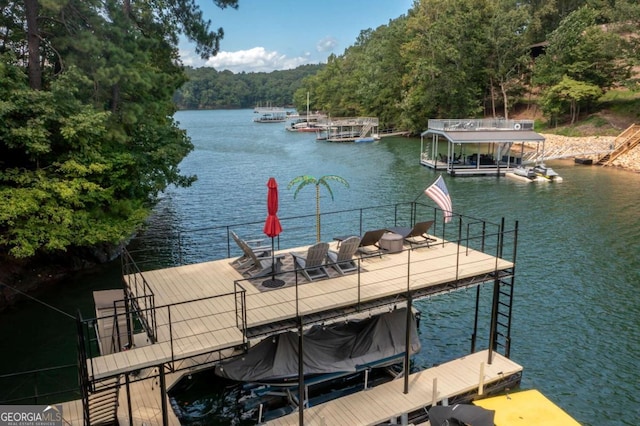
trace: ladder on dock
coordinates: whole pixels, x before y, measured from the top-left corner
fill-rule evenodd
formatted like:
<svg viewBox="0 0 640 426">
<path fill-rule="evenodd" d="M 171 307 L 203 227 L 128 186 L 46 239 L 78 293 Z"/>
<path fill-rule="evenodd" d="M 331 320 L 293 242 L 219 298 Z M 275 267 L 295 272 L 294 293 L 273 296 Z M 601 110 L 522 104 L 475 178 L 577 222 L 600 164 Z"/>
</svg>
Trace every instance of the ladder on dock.
<svg viewBox="0 0 640 426">
<path fill-rule="evenodd" d="M 491 350 L 501 352 L 505 357 L 510 358 L 511 331 L 515 273 L 515 265 L 504 273 L 495 275 L 493 294 L 492 310 L 490 330 L 491 341 Z M 503 255 L 503 242 L 499 242 L 499 257 Z M 501 226 L 504 230 L 504 218 Z M 475 347 L 472 346 L 472 352 L 475 352 Z M 475 335 L 472 343 L 475 345 Z M 516 235 L 518 226 L 516 222 Z M 512 256 L 516 257 L 515 251 Z M 514 245 L 517 246 L 517 240 Z"/>
<path fill-rule="evenodd" d="M 614 142 L 614 150 L 600 158 L 596 164 L 604 166 L 611 166 L 616 159 L 622 155 L 628 152 L 640 143 L 640 125 L 636 124 L 633 124 L 619 135 Z"/>
<path fill-rule="evenodd" d="M 494 285 L 494 302 L 492 319 L 495 332 L 492 333 L 493 339 L 493 349 L 499 351 L 508 358 L 510 357 L 511 329 L 512 313 L 514 278 L 513 273 L 505 278 L 498 277 Z"/>
</svg>

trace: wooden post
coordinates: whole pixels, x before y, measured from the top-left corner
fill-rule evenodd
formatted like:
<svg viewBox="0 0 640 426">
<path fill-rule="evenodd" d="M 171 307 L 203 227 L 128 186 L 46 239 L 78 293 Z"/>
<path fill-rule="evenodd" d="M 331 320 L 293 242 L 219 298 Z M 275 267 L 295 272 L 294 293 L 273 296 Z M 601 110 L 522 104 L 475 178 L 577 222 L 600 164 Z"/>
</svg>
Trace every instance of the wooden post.
<svg viewBox="0 0 640 426">
<path fill-rule="evenodd" d="M 478 393 L 481 397 L 483 395 L 484 379 L 485 362 L 481 362 L 480 367 L 480 373 L 479 382 Z"/>
<path fill-rule="evenodd" d="M 433 380 L 432 395 L 432 406 L 436 406 L 437 404 L 437 392 L 438 394 L 437 387 L 437 378 L 436 376 Z"/>
</svg>

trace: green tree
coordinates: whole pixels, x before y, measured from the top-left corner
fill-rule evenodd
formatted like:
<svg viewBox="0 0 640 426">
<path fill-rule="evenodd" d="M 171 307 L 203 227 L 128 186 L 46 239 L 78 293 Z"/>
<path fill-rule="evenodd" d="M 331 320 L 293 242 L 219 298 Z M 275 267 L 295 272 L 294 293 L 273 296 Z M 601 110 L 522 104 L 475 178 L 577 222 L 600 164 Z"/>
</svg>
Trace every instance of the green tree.
<svg viewBox="0 0 640 426">
<path fill-rule="evenodd" d="M 488 48 L 487 66 L 489 81 L 491 108 L 492 115 L 496 117 L 496 102 L 495 88 L 497 88 L 501 96 L 503 108 L 503 117 L 508 120 L 510 107 L 518 96 L 522 93 L 524 85 L 523 77 L 526 73 L 529 60 L 524 32 L 529 22 L 529 9 L 516 0 L 493 0 L 490 4 L 491 18 L 488 24 L 487 40 Z"/>
<path fill-rule="evenodd" d="M 486 0 L 421 0 L 414 8 L 407 21 L 408 41 L 403 47 L 403 57 L 409 66 L 404 79 L 405 97 L 403 101 L 406 115 L 412 120 L 412 129 L 425 129 L 428 118 L 441 117 L 464 117 L 475 116 L 482 112 L 482 94 L 487 80 L 486 61 L 489 51 L 487 40 L 487 24 L 490 20 L 490 10 Z"/>
<path fill-rule="evenodd" d="M 593 84 L 577 81 L 565 75 L 560 82 L 546 90 L 543 94 L 541 101 L 541 106 L 544 113 L 552 119 L 556 121 L 558 115 L 568 111 L 571 118 L 569 123 L 574 124 L 579 115 L 581 106 L 586 105 L 598 99 L 602 94 L 602 90 L 597 86 Z"/>
<path fill-rule="evenodd" d="M 172 94 L 185 80 L 178 58 L 178 37 L 181 33 L 196 42 L 198 53 L 207 57 L 217 52 L 223 30 L 211 31 L 194 0 L 176 0 L 137 2 L 126 0 L 5 1 L 2 7 L 0 89 L 0 197 L 3 207 L 0 217 L 0 245 L 3 253 L 19 258 L 104 246 L 116 247 L 127 239 L 142 225 L 158 193 L 169 185 L 189 185 L 196 177 L 181 175 L 178 165 L 193 147 L 185 132 L 179 129 L 173 119 Z M 237 0 L 215 0 L 216 5 L 236 7 Z"/>
<path fill-rule="evenodd" d="M 321 242 L 320 200 L 320 185 L 326 188 L 330 195 L 332 200 L 334 199 L 333 192 L 329 184 L 329 181 L 335 181 L 342 184 L 348 188 L 349 186 L 348 182 L 342 177 L 335 175 L 326 175 L 316 179 L 315 177 L 307 175 L 302 175 L 291 180 L 288 184 L 287 189 L 291 189 L 293 186 L 298 185 L 294 193 L 294 200 L 301 189 L 309 185 L 315 185 L 316 195 L 316 230 L 317 242 Z"/>
<path fill-rule="evenodd" d="M 549 37 L 549 45 L 545 54 L 537 60 L 534 76 L 534 82 L 547 87 L 558 84 L 565 75 L 572 79 L 595 85 L 605 90 L 628 77 L 630 69 L 630 64 L 621 53 L 624 45 L 620 36 L 597 24 L 603 14 L 587 5 L 573 12 L 562 21 L 559 26 Z"/>
<path fill-rule="evenodd" d="M 569 113 L 572 124 L 577 119 L 582 107 L 592 104 L 597 98 L 596 93 L 601 94 L 629 77 L 631 68 L 630 55 L 625 52 L 626 43 L 620 35 L 597 24 L 606 18 L 601 11 L 584 5 L 567 16 L 550 36 L 546 54 L 536 61 L 534 73 L 534 82 L 539 84 L 543 90 L 543 109 L 548 116 L 557 120 L 560 114 Z"/>
</svg>

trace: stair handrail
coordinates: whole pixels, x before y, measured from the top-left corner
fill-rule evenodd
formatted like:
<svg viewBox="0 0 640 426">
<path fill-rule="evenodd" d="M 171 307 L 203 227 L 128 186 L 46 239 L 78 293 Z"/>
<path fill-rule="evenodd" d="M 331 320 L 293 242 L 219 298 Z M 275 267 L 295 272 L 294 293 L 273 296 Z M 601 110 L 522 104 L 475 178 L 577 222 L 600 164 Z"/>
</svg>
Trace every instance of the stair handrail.
<svg viewBox="0 0 640 426">
<path fill-rule="evenodd" d="M 598 164 L 601 164 L 605 166 L 609 166 L 619 157 L 633 148 L 640 143 L 640 125 L 636 124 L 632 124 L 616 138 L 613 144 L 613 151 L 598 161 Z"/>
</svg>

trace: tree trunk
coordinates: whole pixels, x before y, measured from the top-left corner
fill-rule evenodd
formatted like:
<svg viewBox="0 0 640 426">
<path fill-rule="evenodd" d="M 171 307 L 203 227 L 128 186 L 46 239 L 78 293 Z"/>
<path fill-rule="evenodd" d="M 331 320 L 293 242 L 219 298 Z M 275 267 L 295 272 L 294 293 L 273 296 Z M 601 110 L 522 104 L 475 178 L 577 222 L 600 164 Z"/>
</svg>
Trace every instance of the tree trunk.
<svg viewBox="0 0 640 426">
<path fill-rule="evenodd" d="M 508 115 L 508 98 L 507 91 L 505 85 L 505 83 L 501 83 L 500 86 L 503 99 L 504 107 L 504 116 L 505 120 L 509 118 Z"/>
<path fill-rule="evenodd" d="M 495 90 L 493 78 L 490 78 L 490 93 L 491 101 L 492 117 L 496 119 L 496 115 L 495 96 Z"/>
<path fill-rule="evenodd" d="M 28 74 L 30 87 L 35 90 L 40 90 L 42 87 L 42 72 L 40 64 L 40 48 L 39 33 L 37 24 L 38 10 L 38 0 L 24 0 L 26 18 L 27 30 L 28 62 Z"/>
</svg>

